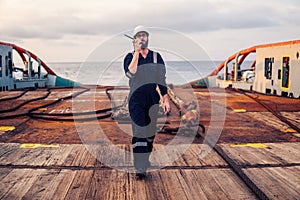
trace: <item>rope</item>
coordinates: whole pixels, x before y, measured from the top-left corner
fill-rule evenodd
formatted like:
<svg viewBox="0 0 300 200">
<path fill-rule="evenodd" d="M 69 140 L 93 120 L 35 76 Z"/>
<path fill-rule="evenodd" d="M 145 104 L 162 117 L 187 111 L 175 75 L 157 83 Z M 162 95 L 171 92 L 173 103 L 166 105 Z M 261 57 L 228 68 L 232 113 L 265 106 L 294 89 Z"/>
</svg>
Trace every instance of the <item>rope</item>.
<svg viewBox="0 0 300 200">
<path fill-rule="evenodd" d="M 50 95 L 51 91 L 50 93 L 50 89 L 47 89 L 47 94 L 44 95 L 44 96 L 32 99 L 25 101 L 22 103 L 13 108 L 2 110 L 0 110 L 0 113 L 4 113 L 11 112 L 15 111 L 25 105 L 32 102 L 45 99 L 46 98 Z M 25 93 L 28 92 L 27 90 Z M 23 96 L 22 94 L 21 96 Z"/>
<path fill-rule="evenodd" d="M 77 121 L 82 121 L 80 122 L 88 121 L 99 120 L 111 117 L 112 113 L 104 114 L 100 116 L 93 117 L 77 118 L 60 118 L 44 117 L 47 116 L 80 116 L 87 115 L 104 113 L 117 109 L 122 106 L 117 106 L 109 108 L 107 108 L 99 110 L 83 112 L 79 112 L 73 113 L 74 112 L 66 113 L 39 113 L 34 113 L 34 111 L 38 110 L 38 109 L 54 105 L 55 104 L 68 99 L 74 98 L 85 92 L 91 90 L 89 89 L 85 89 L 85 90 L 69 96 L 57 99 L 57 100 L 48 104 L 43 105 L 28 111 L 30 117 L 36 119 L 40 119 L 54 121 L 66 121 L 70 122 Z M 113 88 L 108 88 L 111 89 L 115 89 Z"/>
<path fill-rule="evenodd" d="M 34 88 L 28 88 L 20 94 L 16 96 L 12 97 L 4 98 L 0 99 L 0 102 L 11 100 L 13 100 L 21 97 L 29 91 L 32 91 L 36 89 Z"/>
<path fill-rule="evenodd" d="M 92 111 L 71 113 L 39 113 L 35 113 L 33 112 L 41 108 L 45 108 L 56 104 L 65 100 L 75 98 L 85 92 L 89 91 L 91 89 L 85 88 L 84 90 L 68 96 L 60 98 L 54 101 L 31 109 L 25 113 L 22 113 L 14 115 L 4 116 L 0 116 L 0 120 L 12 119 L 12 118 L 28 116 L 31 118 L 36 119 L 40 119 L 54 121 L 91 121 L 96 119 L 99 120 L 111 117 L 112 113 L 104 114 L 100 116 L 92 117 L 80 118 L 74 119 L 76 118 L 52 118 L 55 116 L 79 116 L 104 113 L 114 110 L 112 109 L 117 109 L 121 106 L 119 106 Z M 64 89 L 67 87 L 62 87 L 60 88 L 49 88 L 48 87 L 47 92 L 44 96 L 28 100 L 17 106 L 13 108 L 0 111 L 0 113 L 11 112 L 15 111 L 21 107 L 29 103 L 47 98 L 51 93 L 51 89 Z M 12 98 L 6 98 L 6 100 L 19 98 L 19 97 L 24 95 L 24 94 L 29 91 L 24 91 L 22 94 Z M 113 89 L 115 88 L 108 88 L 107 93 L 109 95 L 108 90 Z M 46 116 L 53 116 L 51 117 L 44 117 Z M 110 95 L 109 98 L 111 99 Z"/>
<path fill-rule="evenodd" d="M 254 100 L 259 104 L 265 108 L 270 112 L 276 117 L 280 120 L 288 125 L 295 130 L 300 133 L 300 128 L 289 121 L 286 117 L 282 116 L 280 112 L 274 110 L 269 106 L 261 101 L 256 97 L 256 98 L 248 94 L 247 95 L 247 91 L 241 89 L 237 89 L 238 92 L 245 95 L 246 96 Z"/>
</svg>

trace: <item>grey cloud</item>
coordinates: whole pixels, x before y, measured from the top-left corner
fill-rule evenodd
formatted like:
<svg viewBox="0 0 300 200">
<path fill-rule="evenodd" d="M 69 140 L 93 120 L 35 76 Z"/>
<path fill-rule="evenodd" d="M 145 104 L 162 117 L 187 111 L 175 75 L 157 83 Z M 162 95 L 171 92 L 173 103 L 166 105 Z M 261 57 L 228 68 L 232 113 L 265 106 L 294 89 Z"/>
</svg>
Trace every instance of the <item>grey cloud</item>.
<svg viewBox="0 0 300 200">
<path fill-rule="evenodd" d="M 20 26 L 15 26 L 9 27 L 2 29 L 1 34 L 3 37 L 4 35 L 8 38 L 21 38 L 26 39 L 41 38 L 54 39 L 58 39 L 62 37 L 63 36 L 61 33 L 50 31 L 45 31 L 45 30 L 42 25 L 41 27 L 38 26 L 22 26 L 18 25 Z"/>
<path fill-rule="evenodd" d="M 290 13 L 283 9 L 279 9 L 280 5 L 272 7 L 267 1 L 265 4 L 256 5 L 249 3 L 245 6 L 241 3 L 237 5 L 233 4 L 229 7 L 224 8 L 220 5 L 210 3 L 206 1 L 201 1 L 167 2 L 162 1 L 159 7 L 153 6 L 152 3 L 141 4 L 140 9 L 132 11 L 128 10 L 122 12 L 118 12 L 113 10 L 109 13 L 105 15 L 94 15 L 92 18 L 87 15 L 76 14 L 68 15 L 67 10 L 65 14 L 57 15 L 46 15 L 43 17 L 38 17 L 30 21 L 16 25 L 2 27 L 1 34 L 17 38 L 33 38 L 60 39 L 68 35 L 93 35 L 114 34 L 134 27 L 134 25 L 141 24 L 148 26 L 152 26 L 165 27 L 183 32 L 198 32 L 215 30 L 230 29 L 256 28 L 265 27 L 278 26 L 284 23 L 295 23 L 299 18 L 298 9 L 294 6 L 298 1 L 290 0 L 291 4 Z M 292 18 L 297 20 L 290 20 Z"/>
</svg>

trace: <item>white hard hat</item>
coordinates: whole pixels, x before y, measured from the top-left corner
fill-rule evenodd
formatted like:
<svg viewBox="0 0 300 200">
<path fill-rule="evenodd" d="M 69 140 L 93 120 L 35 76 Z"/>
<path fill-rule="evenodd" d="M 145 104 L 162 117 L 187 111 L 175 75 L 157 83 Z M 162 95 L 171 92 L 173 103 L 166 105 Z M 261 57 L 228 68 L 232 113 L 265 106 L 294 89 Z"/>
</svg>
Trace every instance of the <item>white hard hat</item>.
<svg viewBox="0 0 300 200">
<path fill-rule="evenodd" d="M 135 37 L 137 33 L 141 32 L 145 32 L 147 35 L 148 37 L 149 35 L 149 33 L 146 27 L 140 25 L 136 27 L 135 28 L 133 32 L 133 37 Z"/>
</svg>

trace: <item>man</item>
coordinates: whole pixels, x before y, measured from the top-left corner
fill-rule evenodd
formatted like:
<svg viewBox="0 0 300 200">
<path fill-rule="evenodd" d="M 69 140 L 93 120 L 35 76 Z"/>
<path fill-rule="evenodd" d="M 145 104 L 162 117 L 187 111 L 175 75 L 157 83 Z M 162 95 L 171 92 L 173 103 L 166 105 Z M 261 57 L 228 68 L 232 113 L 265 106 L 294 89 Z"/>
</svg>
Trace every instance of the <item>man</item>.
<svg viewBox="0 0 300 200">
<path fill-rule="evenodd" d="M 130 90 L 128 104 L 129 102 L 129 111 L 132 122 L 132 127 L 133 133 L 132 144 L 134 159 L 134 166 L 136 170 L 136 175 L 140 178 L 145 177 L 147 168 L 150 166 L 149 157 L 153 147 L 153 143 L 156 132 L 157 115 L 158 113 L 160 97 L 156 89 L 157 85 L 159 87 L 161 95 L 163 96 L 163 106 L 165 114 L 170 113 L 170 107 L 169 98 L 167 93 L 166 80 L 166 71 L 164 62 L 160 54 L 151 50 L 148 48 L 149 32 L 142 26 L 137 26 L 134 30 L 133 36 L 134 38 L 133 42 L 134 52 L 132 53 L 128 53 L 124 59 L 124 70 L 126 75 L 129 79 Z"/>
</svg>

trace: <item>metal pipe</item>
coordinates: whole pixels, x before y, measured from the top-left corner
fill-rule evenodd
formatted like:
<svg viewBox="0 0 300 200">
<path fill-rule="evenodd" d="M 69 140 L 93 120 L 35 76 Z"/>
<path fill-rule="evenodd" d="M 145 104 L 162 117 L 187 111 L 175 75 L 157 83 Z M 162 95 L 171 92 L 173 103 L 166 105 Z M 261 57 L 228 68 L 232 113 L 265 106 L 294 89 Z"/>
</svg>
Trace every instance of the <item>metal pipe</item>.
<svg viewBox="0 0 300 200">
<path fill-rule="evenodd" d="M 234 69 L 234 81 L 237 81 L 238 77 L 238 71 L 240 68 L 238 62 L 238 57 L 242 54 L 238 53 L 237 53 L 235 58 Z"/>
<path fill-rule="evenodd" d="M 40 80 L 41 76 L 41 60 L 38 58 L 36 58 L 36 60 L 38 63 L 38 77 Z"/>
<path fill-rule="evenodd" d="M 28 59 L 26 63 L 26 69 L 28 72 L 28 79 L 31 79 L 32 63 L 31 65 L 31 55 L 26 51 L 25 53 L 28 57 Z"/>
<path fill-rule="evenodd" d="M 225 67 L 224 72 L 224 81 L 228 80 L 227 79 L 228 71 L 228 60 L 226 60 L 224 66 Z"/>
</svg>

